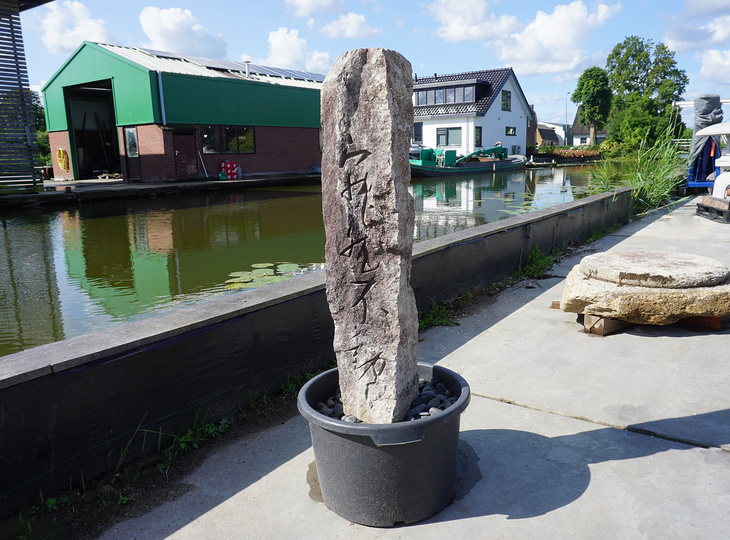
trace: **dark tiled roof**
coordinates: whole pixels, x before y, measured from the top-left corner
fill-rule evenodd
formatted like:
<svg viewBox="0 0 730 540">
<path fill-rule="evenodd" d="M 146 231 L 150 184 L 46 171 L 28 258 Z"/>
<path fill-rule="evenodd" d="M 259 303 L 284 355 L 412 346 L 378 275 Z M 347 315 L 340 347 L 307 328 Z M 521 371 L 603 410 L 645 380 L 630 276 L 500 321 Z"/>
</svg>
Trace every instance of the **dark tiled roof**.
<svg viewBox="0 0 730 540">
<path fill-rule="evenodd" d="M 476 114 L 482 116 L 487 112 L 496 99 L 512 71 L 511 67 L 497 69 L 451 74 L 437 75 L 426 77 L 416 76 L 414 80 L 414 90 L 418 90 L 423 85 L 433 88 L 435 84 L 443 83 L 444 87 L 452 86 L 456 83 L 475 80 L 482 85 L 481 96 L 476 102 L 468 103 L 445 104 L 421 106 L 414 107 L 414 116 L 448 115 L 461 114 Z M 477 87 L 476 93 L 480 96 L 480 89 Z"/>
<path fill-rule="evenodd" d="M 554 129 L 538 127 L 538 131 L 540 135 L 542 140 L 547 141 L 559 141 L 556 133 Z"/>
<path fill-rule="evenodd" d="M 576 136 L 589 136 L 590 134 L 589 126 L 584 124 L 579 124 L 579 114 L 582 109 L 582 105 L 579 105 L 576 111 L 576 114 L 571 129 L 571 135 Z M 606 135 L 607 132 L 605 127 L 599 130 L 596 130 L 596 135 Z"/>
</svg>

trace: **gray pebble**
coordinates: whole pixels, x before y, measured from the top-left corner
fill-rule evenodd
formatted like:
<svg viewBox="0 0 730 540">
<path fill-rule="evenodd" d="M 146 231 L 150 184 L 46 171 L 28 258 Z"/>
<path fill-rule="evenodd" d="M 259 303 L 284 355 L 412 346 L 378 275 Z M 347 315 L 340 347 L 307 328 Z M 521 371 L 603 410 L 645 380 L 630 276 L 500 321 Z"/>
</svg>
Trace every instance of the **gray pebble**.
<svg viewBox="0 0 730 540">
<path fill-rule="evenodd" d="M 435 397 L 429 401 L 426 405 L 426 408 L 429 409 L 438 407 L 441 403 L 441 400 L 437 397 Z"/>
<path fill-rule="evenodd" d="M 343 405 L 340 403 L 336 403 L 334 406 L 333 411 L 334 415 L 339 418 L 343 416 Z"/>
<path fill-rule="evenodd" d="M 326 416 L 331 417 L 333 413 L 333 410 L 325 406 L 319 411 L 322 414 Z"/>
<path fill-rule="evenodd" d="M 419 404 L 419 405 L 407 411 L 406 416 L 411 417 L 419 415 L 421 413 L 426 410 L 426 405 L 424 404 Z"/>
<path fill-rule="evenodd" d="M 336 403 L 334 399 L 334 398 L 331 397 L 327 399 L 326 404 L 330 409 L 334 408 L 334 407 Z"/>
<path fill-rule="evenodd" d="M 421 398 L 427 401 L 429 401 L 435 397 L 436 393 L 431 390 L 424 390 L 421 394 Z"/>
<path fill-rule="evenodd" d="M 342 421 L 352 423 L 358 423 L 358 419 L 353 415 L 346 415 L 342 417 Z"/>
<path fill-rule="evenodd" d="M 436 407 L 431 407 L 428 412 L 429 412 L 430 415 L 434 415 L 440 413 L 441 411 L 442 410 Z"/>
</svg>

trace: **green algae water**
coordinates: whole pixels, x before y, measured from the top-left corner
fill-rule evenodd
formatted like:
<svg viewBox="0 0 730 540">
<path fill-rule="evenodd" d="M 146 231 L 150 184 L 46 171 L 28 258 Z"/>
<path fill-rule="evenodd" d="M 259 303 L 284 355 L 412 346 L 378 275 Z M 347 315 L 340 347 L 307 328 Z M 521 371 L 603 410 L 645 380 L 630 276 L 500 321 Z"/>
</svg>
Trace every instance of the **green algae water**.
<svg viewBox="0 0 730 540">
<path fill-rule="evenodd" d="M 60 209 L 20 209 L 0 214 L 0 356 L 154 315 L 220 295 L 245 294 L 246 290 L 305 272 L 319 271 L 324 261 L 324 236 L 319 185 L 253 189 L 228 193 L 215 192 L 180 196 L 91 202 Z M 544 208 L 582 196 L 590 167 L 568 167 L 499 173 L 479 176 L 416 181 L 411 186 L 416 208 L 415 242 L 429 239 L 540 208 Z"/>
</svg>

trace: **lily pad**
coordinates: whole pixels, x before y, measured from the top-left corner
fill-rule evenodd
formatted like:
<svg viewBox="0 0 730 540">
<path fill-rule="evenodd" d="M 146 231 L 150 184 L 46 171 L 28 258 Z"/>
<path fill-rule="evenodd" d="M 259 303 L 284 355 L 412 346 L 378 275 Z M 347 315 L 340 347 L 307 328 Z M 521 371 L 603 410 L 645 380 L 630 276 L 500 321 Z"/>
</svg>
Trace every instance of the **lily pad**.
<svg viewBox="0 0 730 540">
<path fill-rule="evenodd" d="M 252 264 L 251 267 L 256 269 L 267 268 L 273 267 L 275 265 L 272 263 L 254 263 L 256 264 Z"/>
<path fill-rule="evenodd" d="M 243 282 L 231 283 L 225 286 L 226 289 L 237 289 L 252 288 L 256 288 L 260 286 L 261 285 L 255 282 L 256 281 L 253 281 L 249 282 Z"/>
<path fill-rule="evenodd" d="M 251 272 L 254 278 L 261 278 L 267 276 L 271 276 L 274 274 L 274 270 L 272 269 L 258 268 Z"/>
<path fill-rule="evenodd" d="M 249 283 L 254 281 L 254 277 L 253 276 L 247 277 L 249 276 L 239 276 L 241 277 L 237 277 L 227 280 L 226 279 L 226 283 Z"/>
<path fill-rule="evenodd" d="M 291 263 L 283 263 L 278 265 L 276 269 L 278 273 L 294 272 L 298 271 L 301 267 L 297 264 Z"/>
<path fill-rule="evenodd" d="M 234 277 L 248 277 L 252 278 L 253 274 L 249 271 L 235 271 L 237 272 L 233 272 L 229 273 L 229 276 Z"/>
</svg>

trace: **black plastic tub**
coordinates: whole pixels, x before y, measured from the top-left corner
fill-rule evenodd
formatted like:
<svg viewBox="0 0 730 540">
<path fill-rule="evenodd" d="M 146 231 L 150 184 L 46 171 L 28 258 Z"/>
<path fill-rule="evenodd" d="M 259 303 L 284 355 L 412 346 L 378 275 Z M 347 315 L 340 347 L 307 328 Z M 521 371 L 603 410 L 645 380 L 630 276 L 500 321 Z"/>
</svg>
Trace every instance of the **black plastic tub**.
<svg viewBox="0 0 730 540">
<path fill-rule="evenodd" d="M 418 367 L 419 377 L 429 380 L 436 374 L 452 394 L 460 396 L 452 406 L 438 414 L 417 420 L 390 424 L 360 424 L 348 423 L 324 416 L 316 410 L 317 404 L 334 395 L 339 383 L 337 368 L 314 377 L 301 390 L 298 397 L 298 409 L 309 423 L 319 482 L 325 504 L 333 511 L 349 521 L 368 526 L 389 527 L 399 523 L 408 524 L 423 520 L 441 511 L 453 497 L 456 486 L 460 416 L 471 400 L 469 386 L 463 378 L 448 369 L 421 363 Z"/>
</svg>

